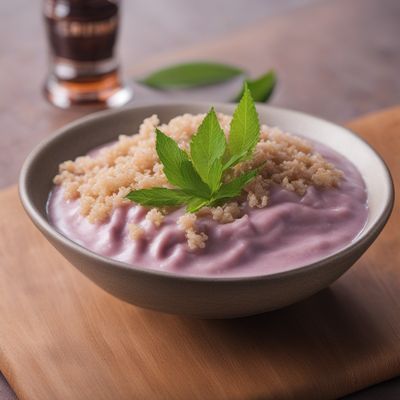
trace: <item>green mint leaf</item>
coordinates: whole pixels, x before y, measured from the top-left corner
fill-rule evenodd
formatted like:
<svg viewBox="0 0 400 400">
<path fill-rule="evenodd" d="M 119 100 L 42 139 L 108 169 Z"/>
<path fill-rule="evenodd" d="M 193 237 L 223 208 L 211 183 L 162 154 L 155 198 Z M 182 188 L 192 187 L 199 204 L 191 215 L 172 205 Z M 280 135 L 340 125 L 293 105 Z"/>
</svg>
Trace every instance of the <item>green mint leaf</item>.
<svg viewBox="0 0 400 400">
<path fill-rule="evenodd" d="M 126 197 L 128 199 L 136 203 L 146 206 L 152 206 L 156 207 L 161 206 L 176 206 L 184 204 L 190 201 L 191 196 L 187 194 L 180 190 L 175 189 L 171 189 L 159 187 L 155 187 L 148 189 L 143 189 L 131 191 Z"/>
<path fill-rule="evenodd" d="M 183 191 L 194 196 L 205 198 L 210 198 L 211 192 L 209 186 L 203 182 L 201 178 L 194 168 L 190 161 L 184 161 L 181 165 L 181 175 L 184 181 L 184 183 L 180 186 Z"/>
<path fill-rule="evenodd" d="M 212 193 L 215 193 L 220 187 L 224 169 L 222 163 L 220 159 L 216 159 L 212 165 L 211 164 L 210 170 L 208 176 L 208 183 Z"/>
<path fill-rule="evenodd" d="M 258 115 L 250 92 L 246 83 L 245 84 L 244 93 L 239 103 L 234 112 L 230 128 L 230 133 L 228 147 L 228 151 L 224 158 L 228 160 L 224 163 L 230 167 L 234 165 L 250 156 L 259 139 L 259 132 L 260 128 L 259 124 Z"/>
<path fill-rule="evenodd" d="M 247 79 L 245 80 L 253 98 L 254 102 L 267 102 L 271 96 L 273 92 L 277 82 L 277 77 L 275 71 L 271 70 L 254 80 Z M 235 100 L 237 102 L 240 100 L 244 92 L 244 89 L 245 83 L 242 90 Z"/>
<path fill-rule="evenodd" d="M 243 74 L 242 70 L 236 67 L 231 66 L 218 63 L 204 62 L 191 62 L 170 66 L 159 70 L 152 73 L 140 81 L 143 84 L 159 89 L 180 89 L 196 87 L 214 84 L 226 81 Z"/>
<path fill-rule="evenodd" d="M 214 108 L 211 108 L 199 127 L 197 133 L 192 138 L 190 146 L 190 153 L 192 162 L 194 167 L 204 182 L 208 184 L 212 191 L 218 190 L 218 186 L 222 173 L 222 166 L 221 162 L 218 163 L 224 154 L 226 149 L 226 140 L 225 135 L 219 124 Z"/>
<path fill-rule="evenodd" d="M 196 212 L 202 208 L 203 207 L 209 204 L 210 201 L 205 199 L 199 198 L 192 198 L 187 202 L 186 211 L 192 213 Z"/>
<path fill-rule="evenodd" d="M 237 164 L 241 161 L 245 159 L 247 156 L 247 152 L 242 152 L 242 153 L 234 155 L 229 158 L 229 156 L 228 155 L 228 159 L 226 162 L 223 166 L 223 171 L 225 171 L 230 168 Z"/>
<path fill-rule="evenodd" d="M 256 169 L 245 173 L 234 179 L 228 183 L 222 185 L 218 192 L 213 196 L 213 200 L 216 201 L 224 199 L 227 199 L 239 196 L 241 193 L 243 188 L 254 179 L 257 175 L 259 171 Z"/>
<path fill-rule="evenodd" d="M 156 128 L 156 151 L 164 167 L 164 172 L 169 182 L 176 186 L 177 186 L 187 193 L 196 196 L 208 198 L 211 194 L 208 186 L 203 182 L 190 161 L 187 154 L 181 149 L 175 141 Z"/>
</svg>

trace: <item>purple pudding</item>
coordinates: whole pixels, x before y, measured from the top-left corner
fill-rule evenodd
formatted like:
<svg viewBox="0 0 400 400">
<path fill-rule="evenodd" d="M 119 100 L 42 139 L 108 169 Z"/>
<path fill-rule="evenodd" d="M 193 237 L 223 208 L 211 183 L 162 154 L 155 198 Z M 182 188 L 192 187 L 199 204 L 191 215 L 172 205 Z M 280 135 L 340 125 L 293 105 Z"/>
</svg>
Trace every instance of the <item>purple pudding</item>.
<svg viewBox="0 0 400 400">
<path fill-rule="evenodd" d="M 62 234 L 84 247 L 98 254 L 141 268 L 166 271 L 174 274 L 196 276 L 217 276 L 224 277 L 266 275 L 291 270 L 327 257 L 350 244 L 362 230 L 366 222 L 368 213 L 366 188 L 359 172 L 350 161 L 324 145 L 281 132 L 278 128 L 261 127 L 260 140 L 255 150 L 254 163 L 264 157 L 265 167 L 261 177 L 247 187 L 240 199 L 218 207 L 204 209 L 191 216 L 185 213 L 184 207 L 165 210 L 154 210 L 126 201 L 125 196 L 131 189 L 166 185 L 166 181 L 154 148 L 154 127 L 159 125 L 158 117 L 154 116 L 144 121 L 137 135 L 120 137 L 119 141 L 106 146 L 74 161 L 68 161 L 60 166 L 60 173 L 55 179 L 56 185 L 50 194 L 48 202 L 48 215 L 51 222 Z M 183 115 L 160 127 L 184 148 L 205 116 Z M 221 126 L 228 137 L 231 117 L 219 114 L 218 118 Z"/>
</svg>

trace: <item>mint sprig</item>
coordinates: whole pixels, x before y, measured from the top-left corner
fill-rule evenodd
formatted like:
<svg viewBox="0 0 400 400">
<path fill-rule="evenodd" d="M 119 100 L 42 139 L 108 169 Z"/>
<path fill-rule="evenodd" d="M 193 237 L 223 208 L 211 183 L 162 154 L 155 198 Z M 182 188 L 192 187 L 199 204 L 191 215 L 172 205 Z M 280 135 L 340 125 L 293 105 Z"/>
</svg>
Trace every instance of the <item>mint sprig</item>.
<svg viewBox="0 0 400 400">
<path fill-rule="evenodd" d="M 219 124 L 214 108 L 210 109 L 190 143 L 190 155 L 181 149 L 175 141 L 157 129 L 156 134 L 156 150 L 168 181 L 179 189 L 171 189 L 158 187 L 131 191 L 126 198 L 139 204 L 157 207 L 186 205 L 187 212 L 195 212 L 205 206 L 213 206 L 227 201 L 240 195 L 244 187 L 256 177 L 258 170 L 251 170 L 233 179 L 229 182 L 224 182 L 224 176 L 235 165 L 250 158 L 259 139 L 259 133 L 260 129 L 258 115 L 248 86 L 245 84 L 243 95 L 233 115 L 230 130 L 229 142 L 227 142 L 224 133 Z"/>
</svg>

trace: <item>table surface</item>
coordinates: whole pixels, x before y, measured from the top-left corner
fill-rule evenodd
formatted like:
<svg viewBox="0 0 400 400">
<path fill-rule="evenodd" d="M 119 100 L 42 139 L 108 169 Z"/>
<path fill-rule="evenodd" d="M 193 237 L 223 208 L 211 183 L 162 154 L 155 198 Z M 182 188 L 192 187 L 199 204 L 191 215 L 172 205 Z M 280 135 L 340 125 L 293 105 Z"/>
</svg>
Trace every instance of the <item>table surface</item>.
<svg viewBox="0 0 400 400">
<path fill-rule="evenodd" d="M 0 256 L 5 268 L 0 268 L 0 313 L 2 320 L 0 327 L 0 365 L 21 399 L 131 399 L 133 395 L 139 399 L 168 398 L 229 399 L 330 399 L 394 377 L 400 370 L 400 310 L 399 291 L 400 237 L 397 233 L 400 217 L 399 201 L 395 204 L 391 219 L 378 239 L 347 273 L 326 289 L 305 300 L 284 309 L 243 319 L 229 320 L 201 320 L 157 313 L 127 304 L 108 294 L 79 273 L 57 252 L 31 223 L 18 203 L 16 186 L 0 192 Z M 355 120 L 349 126 L 375 148 L 385 159 L 395 181 L 395 191 L 400 191 L 400 165 L 397 161 L 400 148 L 400 105 Z M 24 251 L 20 252 L 20 243 L 24 243 Z"/>
<path fill-rule="evenodd" d="M 280 8 L 270 2 L 239 0 L 233 7 L 227 8 L 228 1 L 221 1 L 226 15 L 222 24 L 225 28 L 217 30 L 218 20 L 211 18 L 211 28 L 207 35 L 202 34 L 206 9 L 213 1 L 203 1 L 199 12 L 189 11 L 198 3 L 175 0 L 168 9 L 148 10 L 144 2 L 125 2 L 124 16 L 120 44 L 120 52 L 126 78 L 130 79 L 165 64 L 192 59 L 208 59 L 224 61 L 245 67 L 255 76 L 272 67 L 278 72 L 280 82 L 271 104 L 301 110 L 340 122 L 365 113 L 400 103 L 400 82 L 398 75 L 400 64 L 399 38 L 400 34 L 400 2 L 396 0 L 354 0 L 302 1 L 309 4 L 304 7 L 293 7 L 300 1 L 286 0 Z M 74 110 L 64 111 L 53 108 L 43 100 L 40 89 L 46 70 L 46 51 L 39 1 L 14 0 L 0 3 L 0 47 L 0 63 L 3 72 L 0 76 L 0 118 L 2 129 L 0 137 L 0 188 L 15 182 L 21 163 L 31 148 L 57 128 L 85 114 L 89 110 Z M 358 394 L 353 398 L 382 398 L 385 391 L 394 397 L 399 391 L 399 383 L 393 382 Z M 189 95 L 180 93 L 174 95 L 219 100 L 227 99 L 234 88 L 227 86 L 220 89 L 200 91 Z M 135 85 L 135 103 L 164 97 L 162 93 L 150 91 Z M 14 398 L 9 389 L 0 379 L 0 399 Z M 238 25 L 240 30 L 231 32 Z M 225 31 L 221 37 L 214 36 Z M 176 50 L 180 45 L 186 48 Z M 158 29 L 149 29 L 150 25 Z"/>
</svg>

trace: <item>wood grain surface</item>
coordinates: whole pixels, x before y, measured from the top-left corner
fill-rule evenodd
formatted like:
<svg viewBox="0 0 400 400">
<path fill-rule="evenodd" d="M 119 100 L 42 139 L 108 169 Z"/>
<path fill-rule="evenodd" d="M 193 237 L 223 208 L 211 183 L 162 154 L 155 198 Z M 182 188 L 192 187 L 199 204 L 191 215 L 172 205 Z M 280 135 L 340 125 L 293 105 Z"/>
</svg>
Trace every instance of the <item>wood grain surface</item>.
<svg viewBox="0 0 400 400">
<path fill-rule="evenodd" d="M 332 399 L 400 374 L 400 269 L 400 238 L 398 232 L 400 214 L 397 202 L 391 219 L 381 235 L 357 264 L 331 287 L 300 303 L 278 311 L 244 319 L 212 321 L 183 318 L 144 310 L 124 303 L 103 292 L 68 264 L 46 241 L 28 220 L 18 202 L 16 188 L 12 187 L 0 193 L 0 316 L 0 367 L 20 399 L 38 400 L 59 399 Z M 355 120 L 349 126 L 358 132 L 380 152 L 390 167 L 398 191 L 400 179 L 398 156 L 400 149 L 400 107 Z"/>
</svg>

